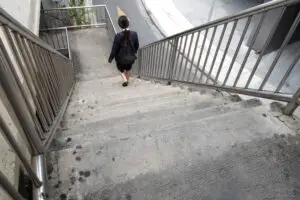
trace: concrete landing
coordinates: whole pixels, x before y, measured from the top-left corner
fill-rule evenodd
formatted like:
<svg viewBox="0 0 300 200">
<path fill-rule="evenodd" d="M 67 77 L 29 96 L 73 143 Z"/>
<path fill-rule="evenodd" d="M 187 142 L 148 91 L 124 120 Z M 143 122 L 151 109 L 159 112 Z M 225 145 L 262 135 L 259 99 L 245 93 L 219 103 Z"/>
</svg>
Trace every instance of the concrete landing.
<svg viewBox="0 0 300 200">
<path fill-rule="evenodd" d="M 101 43 L 99 38 L 92 42 L 87 39 L 99 35 L 104 40 L 107 35 L 89 29 L 72 32 L 72 47 L 76 53 L 77 59 L 82 65 L 78 82 L 60 130 L 52 144 L 48 157 L 54 168 L 48 173 L 51 199 L 96 200 L 167 200 L 176 199 L 215 200 L 219 199 L 238 200 L 268 200 L 300 199 L 300 159 L 300 138 L 297 128 L 291 129 L 279 120 L 283 117 L 256 99 L 245 101 L 235 101 L 209 90 L 192 91 L 187 88 L 173 87 L 134 78 L 126 89 L 121 86 L 121 80 L 113 65 L 107 64 L 107 58 L 110 46 L 108 42 Z"/>
<path fill-rule="evenodd" d="M 113 65 L 108 63 L 108 58 L 110 53 L 111 43 L 110 37 L 108 35 L 107 31 L 101 28 L 89 28 L 85 29 L 75 30 L 69 32 L 70 45 L 72 52 L 72 56 L 75 64 L 75 68 L 78 72 L 77 76 L 79 80 L 88 80 L 99 79 L 107 77 L 116 76 L 118 73 L 116 67 Z"/>
</svg>

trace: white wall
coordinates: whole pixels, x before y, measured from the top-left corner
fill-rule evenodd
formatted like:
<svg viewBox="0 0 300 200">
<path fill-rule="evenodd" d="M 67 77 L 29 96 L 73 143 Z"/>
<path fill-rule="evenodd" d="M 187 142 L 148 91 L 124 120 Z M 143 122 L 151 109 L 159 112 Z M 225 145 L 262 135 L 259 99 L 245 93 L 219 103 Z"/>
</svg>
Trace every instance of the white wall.
<svg viewBox="0 0 300 200">
<path fill-rule="evenodd" d="M 13 17 L 27 28 L 33 32 L 33 33 L 38 34 L 39 28 L 40 8 L 41 0 L 0 0 L 0 5 L 2 9 L 3 9 Z"/>
</svg>

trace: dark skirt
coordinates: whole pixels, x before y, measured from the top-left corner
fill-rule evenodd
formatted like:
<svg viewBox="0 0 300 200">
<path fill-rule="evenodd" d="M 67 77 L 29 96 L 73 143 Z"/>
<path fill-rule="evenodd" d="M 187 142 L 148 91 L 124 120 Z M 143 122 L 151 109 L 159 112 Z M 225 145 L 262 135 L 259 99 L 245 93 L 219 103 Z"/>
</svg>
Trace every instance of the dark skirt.
<svg viewBox="0 0 300 200">
<path fill-rule="evenodd" d="M 132 67 L 132 65 L 122 65 L 118 63 L 117 62 L 117 67 L 120 72 L 123 73 L 125 71 L 130 71 Z"/>
</svg>

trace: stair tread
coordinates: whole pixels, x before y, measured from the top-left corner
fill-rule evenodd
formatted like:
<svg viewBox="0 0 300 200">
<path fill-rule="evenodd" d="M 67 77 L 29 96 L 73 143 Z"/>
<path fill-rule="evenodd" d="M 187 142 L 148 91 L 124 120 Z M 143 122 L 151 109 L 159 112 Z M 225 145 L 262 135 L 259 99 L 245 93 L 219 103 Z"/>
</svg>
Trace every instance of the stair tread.
<svg viewBox="0 0 300 200">
<path fill-rule="evenodd" d="M 178 166 L 173 170 L 183 170 L 190 164 L 196 166 L 198 162 L 203 164 L 204 160 L 212 160 L 216 158 L 229 150 L 246 142 L 260 141 L 271 137 L 275 134 L 287 134 L 289 130 L 284 128 L 279 124 L 273 124 L 268 117 L 264 117 L 260 111 L 250 110 L 242 110 L 221 116 L 216 120 L 212 118 L 208 120 L 195 123 L 188 123 L 175 128 L 164 130 L 151 130 L 146 133 L 137 135 L 118 137 L 100 138 L 92 143 L 85 143 L 83 139 L 80 149 L 72 148 L 50 153 L 50 157 L 57 160 L 59 164 L 60 179 L 68 183 L 72 168 L 77 172 L 87 170 L 91 171 L 92 176 L 87 179 L 86 186 L 97 186 L 98 189 L 104 187 L 106 183 L 103 175 L 109 175 L 111 181 L 116 184 L 130 180 L 141 174 L 168 169 L 172 166 Z M 238 160 L 227 160 L 228 166 L 233 167 L 237 166 Z M 80 185 L 79 190 L 86 189 Z M 82 159 L 77 162 L 76 157 Z M 252 160 L 252 157 L 247 158 Z M 73 156 L 74 150 L 76 152 Z"/>
<path fill-rule="evenodd" d="M 136 134 L 141 134 L 146 131 L 150 130 L 171 129 L 189 123 L 195 123 L 215 118 L 216 120 L 224 115 L 250 108 L 253 108 L 260 105 L 259 101 L 255 99 L 236 103 L 230 103 L 228 104 L 224 102 L 218 105 L 211 107 L 197 109 L 197 106 L 193 106 L 183 107 L 179 109 L 175 109 L 163 110 L 155 112 L 135 115 L 131 117 L 127 117 L 108 120 L 100 121 L 81 126 L 64 131 L 61 134 L 55 141 L 56 145 L 60 147 L 69 148 L 73 147 L 84 138 L 84 140 L 93 142 L 95 139 L 103 137 L 122 137 L 127 134 L 133 135 Z M 69 137 L 73 141 L 66 143 L 66 142 Z M 162 116 L 161 113 L 165 113 Z"/>
<path fill-rule="evenodd" d="M 102 102 L 103 106 L 87 104 L 78 106 L 79 107 L 74 106 L 65 113 L 67 118 L 66 123 L 69 128 L 71 127 L 78 126 L 78 124 L 84 124 L 102 120 L 112 118 L 116 118 L 124 116 L 128 116 L 133 115 L 137 113 L 145 113 L 157 110 L 168 109 L 176 109 L 177 107 L 188 106 L 193 106 L 199 109 L 203 107 L 207 107 L 226 102 L 226 99 L 216 98 L 206 95 L 192 94 L 186 95 L 183 93 L 174 92 L 156 96 L 158 95 L 154 95 L 141 98 L 137 97 L 132 102 L 130 99 L 126 100 L 122 100 L 110 102 L 106 103 L 112 105 L 106 105 Z"/>
</svg>

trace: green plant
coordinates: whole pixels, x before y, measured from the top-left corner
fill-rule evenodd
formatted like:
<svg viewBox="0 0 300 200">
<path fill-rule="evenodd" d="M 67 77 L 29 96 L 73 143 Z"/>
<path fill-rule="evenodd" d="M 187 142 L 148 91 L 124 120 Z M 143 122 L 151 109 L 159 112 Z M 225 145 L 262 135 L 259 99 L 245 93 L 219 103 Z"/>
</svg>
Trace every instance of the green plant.
<svg viewBox="0 0 300 200">
<path fill-rule="evenodd" d="M 85 25 L 89 22 L 86 21 L 86 15 L 85 8 L 71 8 L 69 11 L 69 16 L 76 21 L 76 25 Z M 84 0 L 78 0 L 76 6 L 76 2 L 73 0 L 69 0 L 69 6 L 72 7 L 79 6 L 77 7 L 84 6 Z"/>
</svg>

